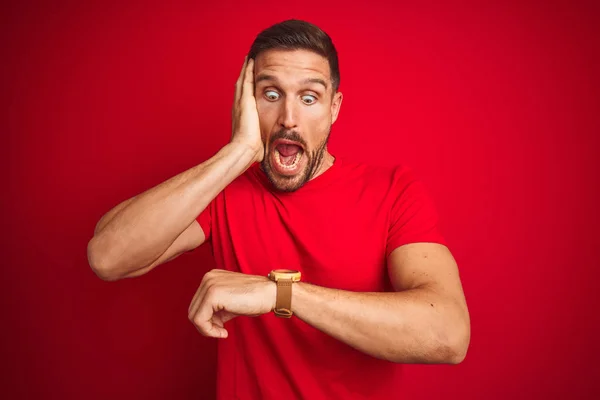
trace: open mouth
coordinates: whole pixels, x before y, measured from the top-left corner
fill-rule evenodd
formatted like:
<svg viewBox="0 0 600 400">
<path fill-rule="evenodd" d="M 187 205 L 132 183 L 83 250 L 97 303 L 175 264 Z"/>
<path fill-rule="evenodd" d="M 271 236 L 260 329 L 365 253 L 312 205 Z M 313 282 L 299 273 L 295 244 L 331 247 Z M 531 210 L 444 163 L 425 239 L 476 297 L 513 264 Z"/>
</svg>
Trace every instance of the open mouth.
<svg viewBox="0 0 600 400">
<path fill-rule="evenodd" d="M 281 169 L 285 171 L 293 171 L 298 165 L 304 153 L 304 150 L 301 145 L 295 143 L 290 141 L 277 141 L 274 148 L 274 156 L 277 166 Z"/>
</svg>

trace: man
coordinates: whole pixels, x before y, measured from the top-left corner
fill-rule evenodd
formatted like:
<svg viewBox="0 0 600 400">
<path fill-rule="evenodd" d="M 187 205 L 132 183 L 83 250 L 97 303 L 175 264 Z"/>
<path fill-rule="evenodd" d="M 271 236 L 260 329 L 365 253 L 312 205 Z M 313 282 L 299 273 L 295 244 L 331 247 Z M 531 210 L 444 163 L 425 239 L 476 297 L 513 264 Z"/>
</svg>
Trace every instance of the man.
<svg viewBox="0 0 600 400">
<path fill-rule="evenodd" d="M 102 279 L 113 280 L 141 275 L 183 253 L 210 241 L 218 268 L 206 274 L 190 304 L 188 317 L 202 335 L 218 338 L 218 397 L 222 399 L 288 399 L 397 398 L 399 363 L 461 363 L 469 345 L 470 321 L 457 267 L 437 228 L 435 211 L 420 182 L 405 167 L 372 167 L 337 158 L 327 151 L 327 140 L 342 103 L 337 53 L 328 35 L 312 24 L 292 19 L 273 26 L 257 35 L 236 84 L 231 140 L 214 157 L 115 207 L 100 220 L 87 249 L 91 266 Z"/>
</svg>

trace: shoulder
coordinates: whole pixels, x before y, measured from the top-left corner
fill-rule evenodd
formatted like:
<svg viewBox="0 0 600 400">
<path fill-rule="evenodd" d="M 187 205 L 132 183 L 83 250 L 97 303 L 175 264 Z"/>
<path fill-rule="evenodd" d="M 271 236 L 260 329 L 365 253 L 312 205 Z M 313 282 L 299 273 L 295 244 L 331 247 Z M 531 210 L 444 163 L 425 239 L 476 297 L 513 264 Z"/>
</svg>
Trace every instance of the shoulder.
<svg viewBox="0 0 600 400">
<path fill-rule="evenodd" d="M 365 198 L 369 198 L 382 209 L 386 209 L 393 214 L 398 215 L 410 210 L 423 209 L 431 210 L 435 208 L 431 194 L 421 176 L 416 169 L 408 165 L 399 163 L 384 165 L 371 164 L 358 161 L 348 161 L 344 160 L 344 174 L 346 178 L 346 184 L 359 190 Z"/>
<path fill-rule="evenodd" d="M 385 188 L 391 191 L 397 192 L 401 192 L 409 186 L 420 180 L 414 169 L 409 166 L 399 163 L 389 165 L 368 163 L 360 161 L 344 159 L 342 165 L 344 176 L 348 179 L 355 180 L 359 180 L 372 187 L 378 187 Z"/>
</svg>

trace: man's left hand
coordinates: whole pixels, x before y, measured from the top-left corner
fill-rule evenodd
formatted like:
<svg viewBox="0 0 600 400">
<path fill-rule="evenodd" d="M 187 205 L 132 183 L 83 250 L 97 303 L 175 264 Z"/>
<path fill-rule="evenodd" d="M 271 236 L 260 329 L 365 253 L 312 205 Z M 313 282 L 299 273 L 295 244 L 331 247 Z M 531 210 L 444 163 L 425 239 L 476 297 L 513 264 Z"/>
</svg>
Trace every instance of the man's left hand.
<svg viewBox="0 0 600 400">
<path fill-rule="evenodd" d="M 240 315 L 249 316 L 256 316 L 271 312 L 275 308 L 276 296 L 276 284 L 267 277 L 246 274 L 216 269 L 206 273 L 188 309 L 188 317 L 202 335 L 218 338 L 226 338 L 228 333 L 224 326 L 226 322 Z"/>
</svg>

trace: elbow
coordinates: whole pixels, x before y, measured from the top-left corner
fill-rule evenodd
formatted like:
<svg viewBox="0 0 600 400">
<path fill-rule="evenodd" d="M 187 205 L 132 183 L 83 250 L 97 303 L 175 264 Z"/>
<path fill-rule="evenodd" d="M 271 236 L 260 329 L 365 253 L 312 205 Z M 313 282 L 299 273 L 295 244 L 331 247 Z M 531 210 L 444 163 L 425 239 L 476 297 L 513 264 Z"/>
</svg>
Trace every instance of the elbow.
<svg viewBox="0 0 600 400">
<path fill-rule="evenodd" d="M 121 278 L 115 272 L 115 268 L 111 267 L 111 265 L 108 261 L 105 252 L 102 252 L 98 247 L 97 239 L 94 236 L 88 243 L 87 250 L 87 254 L 88 262 L 93 272 L 101 279 L 105 281 L 115 281 Z"/>
<path fill-rule="evenodd" d="M 463 362 L 466 357 L 470 343 L 470 323 L 467 317 L 466 320 L 454 325 L 445 336 L 448 338 L 442 347 L 440 353 L 444 355 L 444 356 L 441 362 L 446 364 L 457 365 Z"/>
<path fill-rule="evenodd" d="M 98 269 L 92 268 L 92 269 L 97 276 L 102 280 L 108 282 L 112 282 L 121 279 L 121 277 L 111 273 L 110 271 L 102 269 Z"/>
<path fill-rule="evenodd" d="M 415 332 L 415 340 L 409 351 L 406 347 L 406 342 L 398 343 L 391 347 L 394 349 L 388 352 L 384 358 L 389 361 L 397 363 L 424 364 L 442 364 L 457 365 L 463 362 L 466 357 L 470 343 L 470 319 L 467 311 L 463 317 L 456 318 L 451 322 L 446 322 L 429 326 L 425 331 Z"/>
<path fill-rule="evenodd" d="M 457 320 L 452 323 L 441 325 L 436 329 L 431 331 L 428 340 L 422 344 L 426 350 L 422 353 L 422 358 L 421 362 L 428 364 L 440 364 L 457 365 L 463 362 L 466 357 L 470 343 L 470 323 L 468 317 L 459 321 Z"/>
<path fill-rule="evenodd" d="M 457 365 L 461 363 L 465 360 L 468 350 L 468 342 L 463 342 L 456 344 L 451 347 L 447 353 L 447 358 L 441 362 L 452 365 Z"/>
<path fill-rule="evenodd" d="M 414 363 L 431 364 L 440 364 L 457 365 L 463 362 L 466 357 L 469 345 L 469 337 L 465 334 L 454 334 L 450 335 L 448 332 L 444 332 L 443 335 L 444 339 L 440 339 L 438 335 L 435 339 L 431 339 L 430 344 L 425 345 L 427 349 L 414 358 L 410 361 Z"/>
<path fill-rule="evenodd" d="M 412 350 L 408 354 L 401 344 L 399 344 L 381 358 L 394 363 L 425 364 L 440 364 L 457 365 L 461 363 L 465 360 L 469 346 L 470 340 L 470 328 L 468 324 L 459 328 L 455 331 L 451 332 L 447 329 L 437 333 L 431 332 L 431 334 L 425 341 L 421 342 Z M 426 335 L 421 337 L 428 337 Z"/>
</svg>

